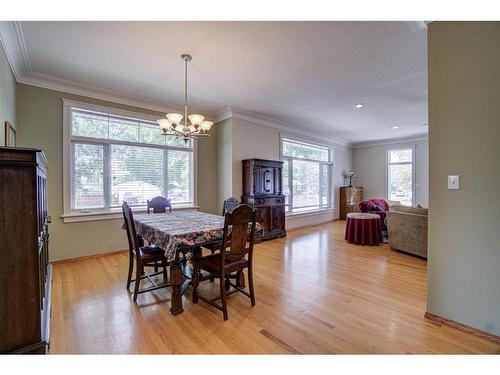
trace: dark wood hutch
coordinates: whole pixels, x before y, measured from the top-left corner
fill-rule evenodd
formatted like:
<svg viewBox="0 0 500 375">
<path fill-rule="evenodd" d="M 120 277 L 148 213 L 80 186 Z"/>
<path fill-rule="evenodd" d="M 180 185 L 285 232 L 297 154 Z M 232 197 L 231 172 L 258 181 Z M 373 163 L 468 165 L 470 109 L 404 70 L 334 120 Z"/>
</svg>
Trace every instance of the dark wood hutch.
<svg viewBox="0 0 500 375">
<path fill-rule="evenodd" d="M 48 352 L 49 338 L 51 268 L 49 264 L 48 243 L 49 237 L 48 230 L 49 218 L 47 214 L 47 162 L 42 150 L 6 147 L 0 147 L 0 289 L 1 293 L 0 304 L 0 353 L 23 354 L 44 354 Z"/>
<path fill-rule="evenodd" d="M 279 161 L 256 159 L 248 159 L 242 161 L 243 194 L 241 198 L 242 202 L 251 206 L 257 209 L 257 221 L 264 227 L 264 235 L 263 239 L 269 239 L 286 236 L 285 223 L 285 197 L 282 192 L 282 174 L 283 162 Z"/>
</svg>

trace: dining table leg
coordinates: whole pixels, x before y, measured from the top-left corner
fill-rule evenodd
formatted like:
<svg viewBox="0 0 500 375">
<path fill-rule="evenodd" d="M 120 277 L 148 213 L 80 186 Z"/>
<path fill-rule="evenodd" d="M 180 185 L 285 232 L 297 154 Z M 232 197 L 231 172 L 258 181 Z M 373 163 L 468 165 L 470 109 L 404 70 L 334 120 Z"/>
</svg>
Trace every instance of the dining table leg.
<svg viewBox="0 0 500 375">
<path fill-rule="evenodd" d="M 245 288 L 246 287 L 245 276 L 243 271 L 238 271 L 236 274 L 236 285 L 241 288 Z"/>
<path fill-rule="evenodd" d="M 180 259 L 175 259 L 171 264 L 171 281 L 172 287 L 171 302 L 171 306 L 170 310 L 173 315 L 177 315 L 183 312 L 182 299 L 182 295 L 181 288 L 183 281 L 182 265 Z"/>
</svg>

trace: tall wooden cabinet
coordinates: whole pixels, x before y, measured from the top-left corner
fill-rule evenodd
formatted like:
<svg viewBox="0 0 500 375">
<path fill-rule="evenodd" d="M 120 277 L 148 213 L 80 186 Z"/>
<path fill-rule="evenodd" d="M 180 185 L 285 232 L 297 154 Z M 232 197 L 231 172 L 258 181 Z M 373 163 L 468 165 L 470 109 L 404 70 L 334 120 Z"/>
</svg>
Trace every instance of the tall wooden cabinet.
<svg viewBox="0 0 500 375">
<path fill-rule="evenodd" d="M 277 161 L 258 159 L 248 159 L 242 161 L 243 175 L 243 194 L 241 198 L 242 202 L 256 208 L 257 210 L 257 221 L 264 227 L 264 234 L 263 239 L 269 239 L 286 236 L 285 225 L 285 197 L 282 192 L 282 172 L 283 162 Z"/>
<path fill-rule="evenodd" d="M 348 213 L 352 212 L 359 211 L 359 204 L 363 199 L 363 186 L 355 186 L 353 187 L 340 187 L 340 212 L 339 217 L 341 220 L 345 220 Z"/>
<path fill-rule="evenodd" d="M 0 147 L 0 353 L 18 353 L 43 354 L 48 351 L 49 337 L 51 267 L 48 262 L 48 230 L 49 218 L 47 214 L 47 161 L 42 151 L 34 149 Z"/>
</svg>

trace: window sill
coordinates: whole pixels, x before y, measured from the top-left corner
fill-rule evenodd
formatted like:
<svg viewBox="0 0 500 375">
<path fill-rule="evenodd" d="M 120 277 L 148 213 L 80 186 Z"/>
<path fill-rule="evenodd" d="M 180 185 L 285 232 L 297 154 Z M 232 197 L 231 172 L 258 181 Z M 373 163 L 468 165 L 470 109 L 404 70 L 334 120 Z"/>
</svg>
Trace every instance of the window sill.
<svg viewBox="0 0 500 375">
<path fill-rule="evenodd" d="M 334 208 L 328 208 L 326 209 L 314 210 L 295 213 L 288 213 L 284 216 L 291 218 L 312 216 L 322 214 L 335 212 L 337 210 Z"/>
<path fill-rule="evenodd" d="M 114 210 L 102 211 L 86 212 L 65 214 L 60 216 L 63 220 L 64 223 L 86 222 L 89 221 L 110 220 L 115 219 L 122 219 L 123 215 L 121 209 L 112 209 Z M 198 210 L 200 206 L 177 206 L 172 208 L 173 211 L 191 210 Z M 139 214 L 146 213 L 146 207 L 139 207 L 133 208 L 133 213 Z"/>
</svg>

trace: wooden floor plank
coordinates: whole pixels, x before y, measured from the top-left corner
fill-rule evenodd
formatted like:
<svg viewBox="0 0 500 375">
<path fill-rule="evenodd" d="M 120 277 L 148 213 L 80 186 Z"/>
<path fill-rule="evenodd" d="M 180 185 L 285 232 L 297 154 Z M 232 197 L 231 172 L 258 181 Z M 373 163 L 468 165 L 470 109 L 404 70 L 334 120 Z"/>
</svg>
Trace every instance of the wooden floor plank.
<svg viewBox="0 0 500 375">
<path fill-rule="evenodd" d="M 183 297 L 184 313 L 175 317 L 170 314 L 170 289 L 163 289 L 140 295 L 137 304 L 132 303 L 131 294 L 124 288 L 129 254 L 123 253 L 53 265 L 51 353 L 167 353 L 216 354 L 235 353 L 256 354 L 277 353 L 281 354 L 316 353 L 328 354 L 367 353 L 500 353 L 500 345 L 424 319 L 426 292 L 426 264 L 424 260 L 391 250 L 386 246 L 356 246 L 343 241 L 345 222 L 337 221 L 312 227 L 290 230 L 287 238 L 264 242 L 256 246 L 254 272 L 257 305 L 252 308 L 247 298 L 239 294 L 228 297 L 229 320 L 224 323 L 220 312 L 200 301 L 196 306 L 191 303 L 190 291 Z M 206 282 L 199 288 L 206 294 L 217 294 L 219 284 Z"/>
</svg>

